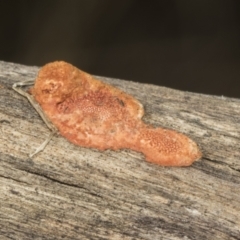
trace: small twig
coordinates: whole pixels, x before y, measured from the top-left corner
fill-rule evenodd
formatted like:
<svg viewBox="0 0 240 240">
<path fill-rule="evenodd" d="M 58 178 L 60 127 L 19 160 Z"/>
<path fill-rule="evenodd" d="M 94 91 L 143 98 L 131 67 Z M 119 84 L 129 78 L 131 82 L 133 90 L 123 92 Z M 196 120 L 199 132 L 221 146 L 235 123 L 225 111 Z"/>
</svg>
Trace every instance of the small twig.
<svg viewBox="0 0 240 240">
<path fill-rule="evenodd" d="M 52 138 L 57 132 L 57 130 L 53 124 L 49 121 L 47 116 L 45 115 L 40 106 L 34 99 L 31 94 L 30 94 L 26 92 L 20 88 L 18 87 L 22 87 L 32 85 L 34 84 L 34 80 L 29 80 L 27 81 L 15 83 L 13 84 L 12 88 L 21 95 L 27 98 L 32 106 L 33 106 L 40 116 L 44 122 L 52 132 L 46 140 L 38 147 L 34 153 L 29 154 L 30 157 L 32 157 L 41 151 L 45 149 L 45 148 Z"/>
</svg>

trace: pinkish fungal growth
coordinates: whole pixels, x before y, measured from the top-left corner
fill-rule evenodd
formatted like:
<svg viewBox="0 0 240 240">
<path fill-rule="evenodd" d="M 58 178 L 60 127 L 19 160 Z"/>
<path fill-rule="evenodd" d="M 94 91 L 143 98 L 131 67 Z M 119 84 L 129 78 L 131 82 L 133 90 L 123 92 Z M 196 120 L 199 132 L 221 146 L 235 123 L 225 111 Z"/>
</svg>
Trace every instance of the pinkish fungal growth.
<svg viewBox="0 0 240 240">
<path fill-rule="evenodd" d="M 112 86 L 95 79 L 90 75 L 65 62 L 55 62 L 45 65 L 39 72 L 35 84 L 29 91 L 40 105 L 44 113 L 61 134 L 71 142 L 79 146 L 95 148 L 100 150 L 111 149 L 115 150 L 124 148 L 128 148 L 143 153 L 146 157 L 147 161 L 165 166 L 188 166 L 201 157 L 201 154 L 195 142 L 184 135 L 175 131 L 159 128 L 154 128 L 144 123 L 141 119 L 144 114 L 143 106 L 135 98 Z"/>
</svg>

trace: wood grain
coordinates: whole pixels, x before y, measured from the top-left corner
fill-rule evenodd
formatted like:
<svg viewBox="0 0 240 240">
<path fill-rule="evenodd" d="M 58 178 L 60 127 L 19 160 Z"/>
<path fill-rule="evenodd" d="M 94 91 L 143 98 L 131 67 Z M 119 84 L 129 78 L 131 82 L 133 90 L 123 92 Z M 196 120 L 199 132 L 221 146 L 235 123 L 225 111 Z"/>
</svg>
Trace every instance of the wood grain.
<svg viewBox="0 0 240 240">
<path fill-rule="evenodd" d="M 198 143 L 203 153 L 203 159 L 186 168 L 174 168 L 162 167 L 146 162 L 141 154 L 130 150 L 112 151 L 100 151 L 75 146 L 60 136 L 54 137 L 44 151 L 31 159 L 27 156 L 49 136 L 49 130 L 27 100 L 12 90 L 11 85 L 16 82 L 34 79 L 39 68 L 4 62 L 0 62 L 0 239 L 132 239 L 180 239 L 184 240 L 193 239 L 240 239 L 240 100 L 231 98 L 184 92 L 157 86 L 101 77 L 100 79 L 120 88 L 138 99 L 145 107 L 145 122 L 179 131 L 187 135 Z"/>
</svg>

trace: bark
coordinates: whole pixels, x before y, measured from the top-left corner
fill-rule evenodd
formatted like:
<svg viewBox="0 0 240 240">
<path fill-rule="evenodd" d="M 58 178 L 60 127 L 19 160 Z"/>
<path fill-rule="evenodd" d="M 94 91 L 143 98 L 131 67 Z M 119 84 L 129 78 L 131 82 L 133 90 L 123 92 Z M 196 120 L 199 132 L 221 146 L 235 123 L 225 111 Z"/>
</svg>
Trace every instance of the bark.
<svg viewBox="0 0 240 240">
<path fill-rule="evenodd" d="M 221 96 L 212 96 L 175 90 L 157 86 L 101 77 L 100 79 L 120 88 L 138 99 L 145 107 L 144 121 L 153 125 L 177 130 L 189 136 L 198 143 L 203 153 L 203 158 L 189 167 L 181 168 L 163 167 L 146 162 L 141 154 L 130 150 L 112 151 L 108 150 L 101 152 L 95 149 L 89 149 L 75 146 L 60 136 L 54 137 L 44 151 L 31 158 L 27 157 L 49 136 L 49 130 L 27 100 L 12 90 L 12 83 L 36 78 L 38 68 L 3 62 L 0 62 L 0 239 L 101 239 L 168 239 L 203 239 L 240 239 L 240 119 L 240 100 Z"/>
</svg>

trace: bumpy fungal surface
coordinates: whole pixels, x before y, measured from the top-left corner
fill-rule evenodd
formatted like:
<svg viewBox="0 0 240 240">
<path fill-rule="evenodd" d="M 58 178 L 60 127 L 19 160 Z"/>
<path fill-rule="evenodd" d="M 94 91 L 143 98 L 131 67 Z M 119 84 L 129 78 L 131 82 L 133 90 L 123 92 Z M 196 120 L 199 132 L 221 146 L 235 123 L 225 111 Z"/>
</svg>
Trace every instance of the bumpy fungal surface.
<svg viewBox="0 0 240 240">
<path fill-rule="evenodd" d="M 95 148 L 100 150 L 111 149 L 115 150 L 119 149 L 128 148 L 143 153 L 148 161 L 165 166 L 188 166 L 201 157 L 201 154 L 195 142 L 184 135 L 175 131 L 159 128 L 154 128 L 144 123 L 141 119 L 144 114 L 143 105 L 131 96 L 116 88 L 100 81 L 94 78 L 90 75 L 65 62 L 54 62 L 46 65 L 40 69 L 35 84 L 29 91 L 40 105 L 42 109 L 48 118 L 61 134 L 71 142 L 79 146 Z"/>
</svg>

